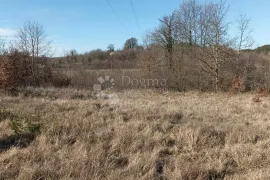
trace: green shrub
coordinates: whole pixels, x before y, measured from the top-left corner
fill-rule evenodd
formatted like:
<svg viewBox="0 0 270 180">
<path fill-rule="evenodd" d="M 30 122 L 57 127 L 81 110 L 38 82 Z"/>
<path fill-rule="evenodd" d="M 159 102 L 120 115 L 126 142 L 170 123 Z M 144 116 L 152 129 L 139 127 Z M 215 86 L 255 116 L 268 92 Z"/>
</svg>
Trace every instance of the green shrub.
<svg viewBox="0 0 270 180">
<path fill-rule="evenodd" d="M 41 124 L 39 123 L 34 123 L 30 121 L 31 120 L 27 118 L 22 116 L 17 115 L 9 111 L 4 110 L 0 110 L 0 121 L 8 119 L 10 120 L 10 123 L 11 127 L 15 134 L 19 135 L 26 134 L 33 134 L 38 133 L 40 132 Z"/>
</svg>

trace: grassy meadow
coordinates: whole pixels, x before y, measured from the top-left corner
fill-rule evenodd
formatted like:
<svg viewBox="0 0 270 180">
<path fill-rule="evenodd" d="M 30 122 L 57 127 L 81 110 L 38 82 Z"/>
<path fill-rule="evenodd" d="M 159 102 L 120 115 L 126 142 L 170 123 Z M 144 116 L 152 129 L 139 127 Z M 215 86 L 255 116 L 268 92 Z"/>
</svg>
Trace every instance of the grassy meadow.
<svg viewBox="0 0 270 180">
<path fill-rule="evenodd" d="M 118 103 L 110 103 L 110 99 L 95 99 L 91 91 L 67 88 L 62 89 L 50 88 L 45 89 L 29 88 L 15 97 L 0 94 L 0 179 L 90 179 L 94 180 L 107 179 L 124 179 L 128 180 L 141 179 L 165 179 L 172 180 L 213 179 L 239 180 L 244 179 L 261 180 L 270 178 L 270 97 L 261 97 L 259 102 L 253 101 L 255 95 L 250 93 L 246 94 L 229 95 L 228 93 L 211 93 L 189 92 L 185 93 L 175 92 L 165 92 L 149 90 L 129 90 L 116 93 L 119 98 Z M 33 131 L 31 124 L 40 124 L 38 131 Z M 17 127 L 13 121 L 20 121 L 25 123 Z"/>
</svg>

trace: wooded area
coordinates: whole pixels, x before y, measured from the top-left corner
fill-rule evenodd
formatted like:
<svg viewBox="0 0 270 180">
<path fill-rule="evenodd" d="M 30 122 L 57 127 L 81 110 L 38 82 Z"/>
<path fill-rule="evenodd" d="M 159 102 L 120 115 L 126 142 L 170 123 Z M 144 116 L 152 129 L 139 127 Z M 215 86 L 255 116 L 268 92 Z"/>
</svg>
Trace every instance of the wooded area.
<svg viewBox="0 0 270 180">
<path fill-rule="evenodd" d="M 217 2 L 210 2 L 200 3 L 195 0 L 185 0 L 174 12 L 159 19 L 159 26 L 145 34 L 144 42 L 141 46 L 135 36 L 125 41 L 123 49 L 116 50 L 113 44 L 109 44 L 107 50 L 96 49 L 80 55 L 75 49 L 68 51 L 64 57 L 52 58 L 51 54 L 53 51 L 51 44 L 47 37 L 43 26 L 35 21 L 27 21 L 21 29 L 17 32 L 15 40 L 9 48 L 3 39 L 0 41 L 1 57 L 1 86 L 4 87 L 13 85 L 12 90 L 16 86 L 38 86 L 43 85 L 72 86 L 76 86 L 76 81 L 80 79 L 78 76 L 82 75 L 82 71 L 106 69 L 109 70 L 137 69 L 139 75 L 138 78 L 167 79 L 167 89 L 170 88 L 181 91 L 195 90 L 208 91 L 229 91 L 233 92 L 248 91 L 253 91 L 261 88 L 270 91 L 270 76 L 269 71 L 270 67 L 270 63 L 267 46 L 252 51 L 251 48 L 254 43 L 252 36 L 253 29 L 250 26 L 251 19 L 246 15 L 242 14 L 238 17 L 233 25 L 237 28 L 238 33 L 236 37 L 230 37 L 228 30 L 232 25 L 227 22 L 227 15 L 229 11 L 229 7 L 224 0 Z M 29 69 L 25 75 L 27 78 L 18 78 L 21 74 L 16 70 L 21 68 L 24 70 Z M 78 72 L 76 77 L 69 76 L 65 71 L 72 71 Z M 8 83 L 9 79 L 16 79 L 16 84 L 14 80 Z M 24 82 L 18 83 L 19 79 L 24 79 Z M 89 83 L 84 85 L 89 88 Z"/>
</svg>

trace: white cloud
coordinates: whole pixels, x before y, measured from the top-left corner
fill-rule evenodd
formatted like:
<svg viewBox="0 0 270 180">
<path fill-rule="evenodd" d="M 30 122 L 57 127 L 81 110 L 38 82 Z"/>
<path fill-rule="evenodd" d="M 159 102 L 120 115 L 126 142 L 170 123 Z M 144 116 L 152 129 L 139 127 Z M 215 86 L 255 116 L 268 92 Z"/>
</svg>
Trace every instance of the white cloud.
<svg viewBox="0 0 270 180">
<path fill-rule="evenodd" d="M 8 28 L 0 28 L 0 37 L 14 37 L 16 33 L 16 30 Z"/>
</svg>

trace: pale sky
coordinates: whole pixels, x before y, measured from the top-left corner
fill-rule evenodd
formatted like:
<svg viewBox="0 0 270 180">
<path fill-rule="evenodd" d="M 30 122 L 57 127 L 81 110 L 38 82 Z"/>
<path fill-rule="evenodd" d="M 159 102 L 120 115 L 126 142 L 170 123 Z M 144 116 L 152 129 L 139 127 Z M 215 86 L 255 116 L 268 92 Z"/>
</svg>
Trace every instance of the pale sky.
<svg viewBox="0 0 270 180">
<path fill-rule="evenodd" d="M 137 37 L 141 43 L 145 33 L 158 25 L 158 18 L 170 13 L 179 7 L 181 0 L 132 0 L 134 6 L 135 14 L 134 15 L 130 0 L 54 0 L 0 0 L 0 36 L 12 39 L 14 34 L 23 24 L 26 20 L 34 20 L 39 22 L 43 25 L 48 36 L 53 41 L 53 45 L 56 49 L 55 56 L 63 55 L 65 50 L 76 49 L 79 53 L 84 52 L 99 48 L 106 49 L 109 44 L 114 44 L 116 48 L 122 48 L 125 40 L 131 37 Z M 270 15 L 270 1 L 264 0 L 255 1 L 253 0 L 228 0 L 227 3 L 231 6 L 228 15 L 228 21 L 231 22 L 230 35 L 234 37 L 236 33 L 233 27 L 236 18 L 242 13 L 247 14 L 252 20 L 251 26 L 255 29 L 253 35 L 255 42 L 255 46 L 259 45 L 270 44 L 270 36 L 269 38 L 270 26 L 268 23 Z"/>
</svg>

